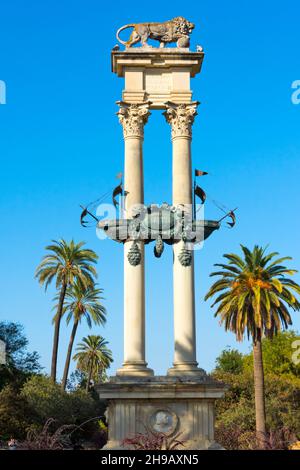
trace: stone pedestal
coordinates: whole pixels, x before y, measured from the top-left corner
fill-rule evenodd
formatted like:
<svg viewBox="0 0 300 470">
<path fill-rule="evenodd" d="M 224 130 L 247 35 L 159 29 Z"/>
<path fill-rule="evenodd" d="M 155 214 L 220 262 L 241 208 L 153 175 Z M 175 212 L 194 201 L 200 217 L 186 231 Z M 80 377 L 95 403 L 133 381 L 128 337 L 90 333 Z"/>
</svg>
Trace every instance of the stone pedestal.
<svg viewBox="0 0 300 470">
<path fill-rule="evenodd" d="M 201 377 L 178 377 L 160 376 L 134 379 L 117 377 L 111 377 L 109 383 L 99 385 L 98 390 L 101 399 L 108 399 L 109 403 L 107 415 L 109 433 L 108 442 L 104 449 L 131 449 L 122 445 L 124 439 L 133 437 L 138 433 L 144 434 L 148 431 L 164 433 L 170 440 L 174 437 L 183 443 L 178 450 L 222 449 L 214 440 L 214 402 L 224 395 L 224 385 L 214 381 L 204 373 Z"/>
</svg>

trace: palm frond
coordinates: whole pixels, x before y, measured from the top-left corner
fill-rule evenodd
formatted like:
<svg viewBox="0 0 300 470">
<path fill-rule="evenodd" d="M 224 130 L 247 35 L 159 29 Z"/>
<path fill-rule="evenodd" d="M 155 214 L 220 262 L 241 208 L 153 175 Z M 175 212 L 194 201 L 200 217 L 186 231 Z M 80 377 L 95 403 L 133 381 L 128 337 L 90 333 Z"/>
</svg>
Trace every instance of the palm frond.
<svg viewBox="0 0 300 470">
<path fill-rule="evenodd" d="M 211 308 L 216 308 L 214 317 L 219 317 L 226 330 L 234 332 L 240 341 L 245 333 L 255 341 L 263 332 L 269 336 L 275 334 L 283 328 L 287 328 L 292 322 L 288 307 L 295 311 L 300 309 L 300 302 L 296 296 L 300 294 L 300 286 L 287 276 L 295 274 L 296 270 L 287 268 L 280 263 L 291 259 L 291 257 L 278 257 L 278 252 L 266 253 L 267 247 L 254 246 L 253 251 L 241 244 L 242 257 L 231 253 L 223 256 L 228 260 L 228 264 L 220 263 L 214 265 L 223 268 L 210 274 L 219 277 L 211 286 L 204 299 L 214 298 Z"/>
</svg>

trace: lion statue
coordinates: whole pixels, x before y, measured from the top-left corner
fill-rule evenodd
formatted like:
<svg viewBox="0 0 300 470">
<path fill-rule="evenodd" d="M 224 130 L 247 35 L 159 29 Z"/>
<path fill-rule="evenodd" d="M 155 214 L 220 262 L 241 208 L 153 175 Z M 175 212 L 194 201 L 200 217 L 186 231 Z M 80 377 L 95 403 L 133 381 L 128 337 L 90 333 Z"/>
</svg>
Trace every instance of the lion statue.
<svg viewBox="0 0 300 470">
<path fill-rule="evenodd" d="M 134 24 L 134 23 L 125 25 L 118 30 L 116 36 L 119 42 L 129 48 L 140 41 L 143 47 L 148 46 L 147 41 L 149 39 L 159 40 L 160 44 L 160 47 L 164 47 L 166 43 L 170 43 L 177 42 L 177 47 L 181 48 L 189 47 L 189 36 L 194 28 L 196 26 L 182 17 L 176 17 L 169 21 L 161 23 L 146 23 Z M 133 28 L 133 30 L 128 41 L 122 41 L 119 36 L 120 32 L 128 28 Z"/>
</svg>

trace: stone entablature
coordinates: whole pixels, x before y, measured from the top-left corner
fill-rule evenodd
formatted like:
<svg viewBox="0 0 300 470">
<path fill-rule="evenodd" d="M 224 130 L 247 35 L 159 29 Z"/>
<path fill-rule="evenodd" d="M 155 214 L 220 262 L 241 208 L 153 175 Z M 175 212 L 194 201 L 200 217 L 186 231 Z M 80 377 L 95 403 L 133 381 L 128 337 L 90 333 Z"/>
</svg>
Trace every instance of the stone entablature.
<svg viewBox="0 0 300 470">
<path fill-rule="evenodd" d="M 190 88 L 190 78 L 194 76 L 201 71 L 202 64 L 204 56 L 204 52 L 192 52 L 185 49 L 161 48 L 136 48 L 131 50 L 121 51 L 112 51 L 112 71 L 120 77 L 125 77 L 125 87 L 122 93 L 122 100 L 129 103 L 139 103 L 151 101 L 150 109 L 165 109 L 165 103 L 168 101 L 176 103 L 188 103 L 192 102 L 192 92 Z"/>
</svg>

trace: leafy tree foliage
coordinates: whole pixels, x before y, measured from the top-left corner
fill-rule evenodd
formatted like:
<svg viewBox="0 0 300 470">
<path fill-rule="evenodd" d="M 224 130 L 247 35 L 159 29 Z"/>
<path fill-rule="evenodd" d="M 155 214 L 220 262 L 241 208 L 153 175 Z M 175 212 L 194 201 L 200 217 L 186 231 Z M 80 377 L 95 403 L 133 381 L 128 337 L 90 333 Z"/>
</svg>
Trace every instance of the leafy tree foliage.
<svg viewBox="0 0 300 470">
<path fill-rule="evenodd" d="M 6 363 L 1 365 L 0 366 L 0 390 L 6 385 L 10 383 L 22 383 L 27 379 L 29 375 L 38 373 L 41 371 L 41 367 L 39 363 L 39 356 L 37 352 L 28 352 L 27 348 L 28 344 L 28 340 L 24 333 L 24 327 L 18 323 L 0 321 L 0 339 L 6 344 Z"/>
<path fill-rule="evenodd" d="M 291 344 L 299 337 L 295 331 L 280 333 L 272 339 L 266 338 L 262 340 L 265 369 L 266 419 L 267 430 L 273 443 L 278 441 L 277 445 L 279 449 L 288 446 L 288 441 L 283 442 L 282 436 L 290 435 L 300 439 L 300 378 L 296 367 L 291 360 L 292 349 Z M 252 354 L 241 355 L 242 359 L 242 369 L 238 374 L 235 370 L 227 371 L 231 368 L 226 361 L 221 361 L 225 356 L 228 360 L 228 350 L 224 350 L 216 361 L 217 366 L 213 374 L 214 378 L 223 382 L 229 386 L 224 399 L 216 401 L 216 439 L 227 449 L 247 449 L 255 447 L 255 414 L 253 368 Z"/>
<path fill-rule="evenodd" d="M 262 339 L 263 360 L 265 373 L 281 374 L 290 374 L 296 377 L 300 378 L 300 364 L 296 364 L 293 360 L 292 356 L 294 351 L 293 347 L 293 343 L 300 339 L 300 336 L 293 330 L 283 332 L 272 339 L 266 338 Z M 252 370 L 253 368 L 253 361 L 252 352 L 244 357 L 243 362 L 245 368 Z"/>
<path fill-rule="evenodd" d="M 73 392 L 79 388 L 85 388 L 86 386 L 87 378 L 86 374 L 82 371 L 78 369 L 75 369 L 70 375 L 70 376 L 67 382 L 67 389 L 69 392 Z"/>
<path fill-rule="evenodd" d="M 36 416 L 34 412 L 24 397 L 20 396 L 17 388 L 12 385 L 7 385 L 0 391 L 0 441 L 6 441 L 11 437 L 18 439 L 23 439 L 26 435 L 28 427 L 34 420 Z"/>
<path fill-rule="evenodd" d="M 243 356 L 238 350 L 234 349 L 226 348 L 216 360 L 216 370 L 227 372 L 234 374 L 238 374 L 242 372 L 243 368 Z"/>
<path fill-rule="evenodd" d="M 59 384 L 55 384 L 48 376 L 38 375 L 29 378 L 25 384 L 19 389 L 11 385 L 7 385 L 0 393 L 0 441 L 5 441 L 11 437 L 19 439 L 25 439 L 28 431 L 33 430 L 41 431 L 49 418 L 53 419 L 55 423 L 55 428 L 66 425 L 74 425 L 79 426 L 83 423 L 87 422 L 82 428 L 76 431 L 76 435 L 87 437 L 94 434 L 98 429 L 98 425 L 97 420 L 104 415 L 104 405 L 99 401 L 98 397 L 86 392 L 84 389 L 78 389 L 72 392 L 66 393 Z"/>
<path fill-rule="evenodd" d="M 26 399 L 28 404 L 33 408 L 38 416 L 39 424 L 44 424 L 46 420 L 50 417 L 56 420 L 57 425 L 70 424 L 79 424 L 88 419 L 94 416 L 99 416 L 103 414 L 103 411 L 91 396 L 82 389 L 78 389 L 71 393 L 67 393 L 62 390 L 60 385 L 52 382 L 49 377 L 43 376 L 35 376 L 28 380 L 24 385 L 21 391 L 21 396 Z"/>
</svg>

